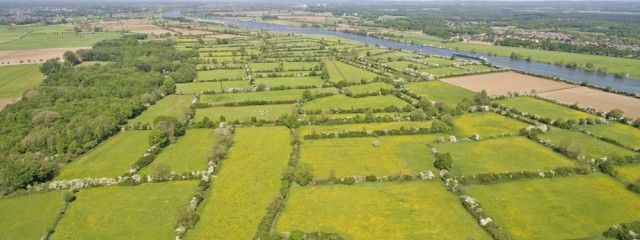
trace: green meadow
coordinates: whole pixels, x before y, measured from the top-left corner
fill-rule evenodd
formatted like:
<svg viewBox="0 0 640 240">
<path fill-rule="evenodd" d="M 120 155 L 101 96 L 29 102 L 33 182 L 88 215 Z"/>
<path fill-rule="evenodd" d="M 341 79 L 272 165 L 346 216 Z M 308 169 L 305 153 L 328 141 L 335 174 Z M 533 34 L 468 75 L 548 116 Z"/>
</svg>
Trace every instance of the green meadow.
<svg viewBox="0 0 640 240">
<path fill-rule="evenodd" d="M 27 65 L 22 65 L 6 66 L 0 67 L 0 90 L 0 98 L 7 98 L 18 97 L 22 96 L 23 92 L 31 89 L 38 85 L 45 77 L 39 70 L 40 64 L 29 64 Z"/>
</svg>

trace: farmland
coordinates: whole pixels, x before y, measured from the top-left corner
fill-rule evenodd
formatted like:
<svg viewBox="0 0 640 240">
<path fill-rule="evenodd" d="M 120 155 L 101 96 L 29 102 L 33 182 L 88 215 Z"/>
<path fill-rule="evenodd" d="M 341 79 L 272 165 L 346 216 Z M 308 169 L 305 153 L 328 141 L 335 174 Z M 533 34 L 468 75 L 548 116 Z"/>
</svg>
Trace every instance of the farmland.
<svg viewBox="0 0 640 240">
<path fill-rule="evenodd" d="M 630 126 L 616 123 L 611 124 L 591 125 L 583 127 L 587 130 L 598 136 L 606 137 L 614 140 L 626 146 L 631 147 L 635 149 L 640 148 L 640 130 L 637 129 Z"/>
<path fill-rule="evenodd" d="M 493 139 L 474 142 L 468 142 L 441 144 L 434 145 L 438 152 L 450 153 L 454 160 L 451 173 L 455 175 L 470 175 L 480 173 L 496 173 L 522 171 L 534 171 L 542 169 L 551 169 L 562 166 L 572 166 L 574 163 L 557 153 L 525 138 L 519 137 L 513 137 L 509 138 Z M 510 157 L 516 155 L 521 156 L 515 159 Z M 489 146 L 501 146 L 498 148 L 493 148 Z"/>
<path fill-rule="evenodd" d="M 231 81 L 209 82 L 188 83 L 180 84 L 176 84 L 176 92 L 184 94 L 198 94 L 204 91 L 218 91 L 232 89 L 248 89 L 250 86 L 248 81 L 240 80 L 242 81 Z"/>
<path fill-rule="evenodd" d="M 99 41 L 105 39 L 114 39 L 122 35 L 119 33 L 108 32 L 98 33 L 75 33 L 72 28 L 62 26 L 60 27 L 53 26 L 48 28 L 31 32 L 24 37 L 8 43 L 0 45 L 0 51 L 15 50 L 41 49 L 52 48 L 84 47 L 90 46 Z"/>
<path fill-rule="evenodd" d="M 159 165 L 163 164 L 169 166 L 170 169 L 177 172 L 183 172 L 200 171 L 206 169 L 208 160 L 209 152 L 206 150 L 210 149 L 214 141 L 214 132 L 210 129 L 192 129 L 187 132 L 183 138 L 179 139 L 177 143 L 173 144 L 168 147 L 155 159 L 153 163 L 146 167 L 141 172 L 141 174 L 150 175 L 154 175 Z"/>
<path fill-rule="evenodd" d="M 37 85 L 44 79 L 44 75 L 41 74 L 38 69 L 39 65 L 31 64 L 33 65 L 8 66 L 4 67 L 0 67 L 0 86 L 3 86 L 0 89 L 0 98 L 20 97 L 24 91 L 29 90 Z"/>
<path fill-rule="evenodd" d="M 445 101 L 453 104 L 459 102 L 465 98 L 470 98 L 473 96 L 473 92 L 444 82 L 438 81 L 430 81 L 426 82 L 418 82 L 405 84 L 405 86 L 413 91 L 413 92 L 433 101 Z"/>
<path fill-rule="evenodd" d="M 348 64 L 337 61 L 331 61 L 326 63 L 331 82 L 337 83 L 341 81 L 354 82 L 358 82 L 362 80 L 374 80 L 378 75 L 374 73 L 352 66 Z"/>
<path fill-rule="evenodd" d="M 268 91 L 260 92 L 221 94 L 203 95 L 200 101 L 210 103 L 219 103 L 217 104 L 228 103 L 250 101 L 289 101 L 301 99 L 303 94 L 303 90 L 284 90 L 282 91 Z M 310 90 L 311 94 L 328 93 L 337 93 L 337 90 L 333 89 L 325 88 L 321 88 L 317 89 Z"/>
<path fill-rule="evenodd" d="M 268 120 L 272 121 L 285 114 L 291 113 L 294 109 L 294 104 L 281 104 L 279 105 L 262 105 L 250 106 L 228 107 L 214 107 L 197 109 L 194 119 L 197 121 L 201 121 L 205 116 L 213 120 L 219 119 L 223 115 L 227 121 L 233 121 L 237 120 L 241 122 L 250 120 L 252 116 L 258 118 L 256 119 Z"/>
<path fill-rule="evenodd" d="M 471 237 L 475 239 L 490 239 L 484 231 L 476 225 L 471 217 L 465 215 L 464 210 L 456 198 L 448 193 L 435 182 L 414 182 L 410 183 L 394 183 L 366 184 L 355 186 L 330 185 L 311 188 L 293 187 L 291 199 L 276 226 L 278 231 L 290 231 L 298 229 L 308 232 L 316 231 L 337 232 L 347 239 L 383 238 L 388 239 L 436 239 L 443 236 L 459 239 Z M 452 217 L 457 215 L 465 217 Z"/>
<path fill-rule="evenodd" d="M 525 182 L 513 182 L 495 185 L 475 186 L 469 189 L 469 195 L 478 199 L 485 209 L 495 217 L 495 221 L 503 225 L 507 232 L 515 238 L 522 239 L 551 238 L 571 238 L 597 236 L 605 229 L 618 222 L 626 222 L 636 220 L 640 211 L 640 198 L 635 194 L 628 191 L 614 180 L 604 175 L 597 174 L 590 176 L 578 176 L 554 179 L 533 180 Z"/>
<path fill-rule="evenodd" d="M 154 118 L 161 116 L 169 116 L 174 117 L 180 121 L 183 122 L 187 120 L 187 115 L 190 111 L 191 102 L 193 99 L 193 97 L 188 95 L 171 95 L 159 101 L 153 105 L 149 107 L 149 109 L 131 121 L 133 123 L 153 123 Z"/>
<path fill-rule="evenodd" d="M 598 117 L 584 112 L 579 111 L 566 107 L 560 106 L 541 100 L 529 97 L 517 97 L 498 101 L 499 103 L 511 108 L 515 108 L 519 111 L 526 112 L 530 114 L 538 115 L 545 118 L 549 118 L 554 120 L 559 118 L 572 119 L 576 120 L 582 118 L 596 118 Z"/>
<path fill-rule="evenodd" d="M 0 199 L 0 209 L 3 213 L 0 217 L 1 224 L 0 228 L 3 238 L 10 239 L 21 239 L 25 238 L 38 239 L 46 235 L 46 234 L 52 226 L 56 217 L 62 209 L 64 203 L 61 190 L 30 196 L 25 196 Z"/>
<path fill-rule="evenodd" d="M 564 142 L 574 142 L 583 145 L 586 157 L 597 159 L 605 157 L 610 157 L 614 155 L 625 156 L 630 156 L 635 154 L 633 151 L 619 146 L 599 140 L 598 139 L 576 131 L 571 131 L 558 128 L 553 128 L 552 130 L 544 134 L 540 135 L 539 139 L 549 140 L 551 144 L 558 145 Z"/>
<path fill-rule="evenodd" d="M 320 86 L 325 82 L 318 77 L 280 77 L 276 78 L 256 78 L 255 83 L 259 85 L 262 84 L 269 88 L 274 87 L 288 87 L 311 86 L 316 86 L 316 87 Z"/>
<path fill-rule="evenodd" d="M 287 164 L 290 147 L 288 130 L 281 127 L 267 127 L 263 128 L 246 128 L 236 130 L 235 143 L 223 168 L 218 175 L 218 180 L 213 183 L 209 199 L 202 211 L 202 218 L 197 228 L 187 236 L 188 239 L 219 238 L 234 238 L 247 239 L 252 237 L 271 199 L 278 192 L 282 170 Z M 210 232 L 209 229 L 217 229 Z"/>
<path fill-rule="evenodd" d="M 567 83 L 558 82 L 512 72 L 503 72 L 499 73 L 495 73 L 451 78 L 443 79 L 444 82 L 458 86 L 477 92 L 485 89 L 489 95 L 504 95 L 508 93 L 525 92 L 530 92 L 534 91 L 540 93 L 556 90 L 577 87 Z"/>
<path fill-rule="evenodd" d="M 474 134 L 477 134 L 482 137 L 484 136 L 511 135 L 517 134 L 522 128 L 526 127 L 526 124 L 494 113 L 475 113 L 473 114 L 466 114 L 455 118 L 453 132 L 457 136 L 464 137 L 468 137 Z"/>
<path fill-rule="evenodd" d="M 322 98 L 311 101 L 303 106 L 303 109 L 308 110 L 320 109 L 325 110 L 332 109 L 330 108 L 346 109 L 377 108 L 384 108 L 390 106 L 395 106 L 400 108 L 405 106 L 409 104 L 396 97 L 387 95 L 383 96 L 376 96 L 351 99 L 349 97 L 342 95 L 336 95 L 330 97 Z"/>
</svg>

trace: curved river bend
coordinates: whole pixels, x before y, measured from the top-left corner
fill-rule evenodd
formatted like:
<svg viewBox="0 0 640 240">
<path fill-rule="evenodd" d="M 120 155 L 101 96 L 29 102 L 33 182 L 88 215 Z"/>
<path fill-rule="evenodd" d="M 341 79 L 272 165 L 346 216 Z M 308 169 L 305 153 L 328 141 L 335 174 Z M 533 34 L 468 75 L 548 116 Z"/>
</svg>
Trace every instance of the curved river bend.
<svg viewBox="0 0 640 240">
<path fill-rule="evenodd" d="M 492 56 L 448 49 L 421 46 L 377 38 L 341 32 L 319 29 L 263 23 L 259 22 L 237 21 L 232 21 L 221 19 L 211 20 L 187 17 L 190 19 L 205 22 L 210 22 L 221 23 L 241 28 L 252 30 L 264 30 L 278 32 L 301 34 L 308 34 L 327 35 L 334 36 L 365 43 L 371 45 L 377 45 L 389 48 L 402 49 L 410 51 L 421 51 L 428 54 L 444 56 L 450 56 L 456 53 L 487 57 L 488 61 L 495 65 L 505 66 L 517 70 L 543 75 L 559 77 L 572 82 L 581 83 L 586 80 L 593 85 L 603 87 L 612 87 L 613 89 L 632 93 L 640 93 L 640 80 L 628 78 L 618 78 L 611 74 L 604 74 L 596 72 L 591 72 L 580 69 L 573 69 L 551 64 L 536 62 L 534 61 L 528 62 L 524 60 L 516 60 L 506 57 L 496 56 Z"/>
</svg>

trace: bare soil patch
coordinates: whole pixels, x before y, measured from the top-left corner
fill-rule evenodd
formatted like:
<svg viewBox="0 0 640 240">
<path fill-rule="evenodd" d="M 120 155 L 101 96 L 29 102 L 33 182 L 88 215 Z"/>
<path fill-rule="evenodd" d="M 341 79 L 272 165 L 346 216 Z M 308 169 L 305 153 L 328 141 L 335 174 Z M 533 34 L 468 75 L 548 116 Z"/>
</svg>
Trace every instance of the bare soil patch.
<svg viewBox="0 0 640 240">
<path fill-rule="evenodd" d="M 176 32 L 181 33 L 184 35 L 205 35 L 213 33 L 209 31 L 197 30 L 186 29 L 172 28 L 171 30 Z"/>
<path fill-rule="evenodd" d="M 0 111 L 4 109 L 7 105 L 15 103 L 22 99 L 20 98 L 22 97 L 17 97 L 19 98 L 8 98 L 0 99 Z"/>
<path fill-rule="evenodd" d="M 123 29 L 149 29 L 158 28 L 157 26 L 148 22 L 142 21 L 108 21 L 106 22 L 101 22 L 94 25 L 99 26 L 108 29 L 114 29 L 118 30 Z"/>
<path fill-rule="evenodd" d="M 600 111 L 608 112 L 609 111 L 616 108 L 620 109 L 624 111 L 624 116 L 635 118 L 640 118 L 640 99 L 602 91 L 585 87 L 576 87 L 578 88 L 564 89 L 555 91 L 551 91 L 538 94 L 538 95 L 572 104 L 577 103 L 582 106 L 591 107 Z"/>
<path fill-rule="evenodd" d="M 545 79 L 512 72 L 502 72 L 498 73 L 486 74 L 442 79 L 442 81 L 474 91 L 478 92 L 485 89 L 489 95 L 503 95 L 512 92 L 530 92 L 534 90 L 538 93 L 570 88 L 576 88 L 577 86 L 565 83 Z"/>
<path fill-rule="evenodd" d="M 56 58 L 62 59 L 64 52 L 69 51 L 75 51 L 79 49 L 91 49 L 91 47 L 81 47 L 79 48 L 56 48 L 44 49 L 22 50 L 0 51 L 0 66 L 7 65 L 30 64 L 37 63 L 41 63 L 49 59 Z"/>
<path fill-rule="evenodd" d="M 216 34 L 212 35 L 208 35 L 205 37 L 209 38 L 226 39 L 238 38 L 242 38 L 246 37 L 246 36 L 230 34 Z"/>
<path fill-rule="evenodd" d="M 135 33 L 146 34 L 163 35 L 167 33 L 173 34 L 174 32 L 163 29 L 152 29 L 148 30 L 132 30 L 131 32 Z"/>
</svg>

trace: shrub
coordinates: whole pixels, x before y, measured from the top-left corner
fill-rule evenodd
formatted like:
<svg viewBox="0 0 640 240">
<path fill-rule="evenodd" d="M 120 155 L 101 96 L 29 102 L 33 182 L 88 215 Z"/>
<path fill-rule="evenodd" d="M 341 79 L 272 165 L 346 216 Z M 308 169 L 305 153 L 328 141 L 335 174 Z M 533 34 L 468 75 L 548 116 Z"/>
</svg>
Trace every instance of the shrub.
<svg viewBox="0 0 640 240">
<path fill-rule="evenodd" d="M 621 119 L 624 113 L 622 110 L 616 108 L 610 111 L 606 114 L 607 118 L 610 118 Z"/>
<path fill-rule="evenodd" d="M 640 233 L 640 221 L 636 221 L 636 222 L 617 224 L 612 227 L 603 233 L 603 237 L 604 236 L 608 238 L 613 238 L 621 240 L 633 239 L 637 239 L 637 234 Z M 636 233 L 634 234 L 631 233 Z"/>
<path fill-rule="evenodd" d="M 434 167 L 438 168 L 437 169 L 441 170 L 445 169 L 446 170 L 450 170 L 452 166 L 452 158 L 450 154 L 451 153 L 435 153 L 436 160 L 434 162 Z"/>
<path fill-rule="evenodd" d="M 149 144 L 152 146 L 157 146 L 161 148 L 165 147 L 167 146 L 169 142 L 169 138 L 168 137 L 167 132 L 164 131 L 160 129 L 154 129 L 149 135 Z"/>
<path fill-rule="evenodd" d="M 571 158 L 577 158 L 584 155 L 585 148 L 582 144 L 570 141 L 571 140 L 565 140 L 561 141 L 558 147 L 559 151 L 563 154 Z"/>
<path fill-rule="evenodd" d="M 176 212 L 177 226 L 177 227 L 182 226 L 189 228 L 193 227 L 199 219 L 199 215 L 194 211 L 196 210 L 190 207 L 182 207 Z"/>
<path fill-rule="evenodd" d="M 373 182 L 377 181 L 377 177 L 374 175 L 370 175 L 365 177 L 366 181 L 371 182 Z"/>
<path fill-rule="evenodd" d="M 313 180 L 312 167 L 308 164 L 299 164 L 296 168 L 294 174 L 294 181 L 298 183 L 298 184 L 302 186 L 306 186 L 308 184 Z"/>
</svg>

